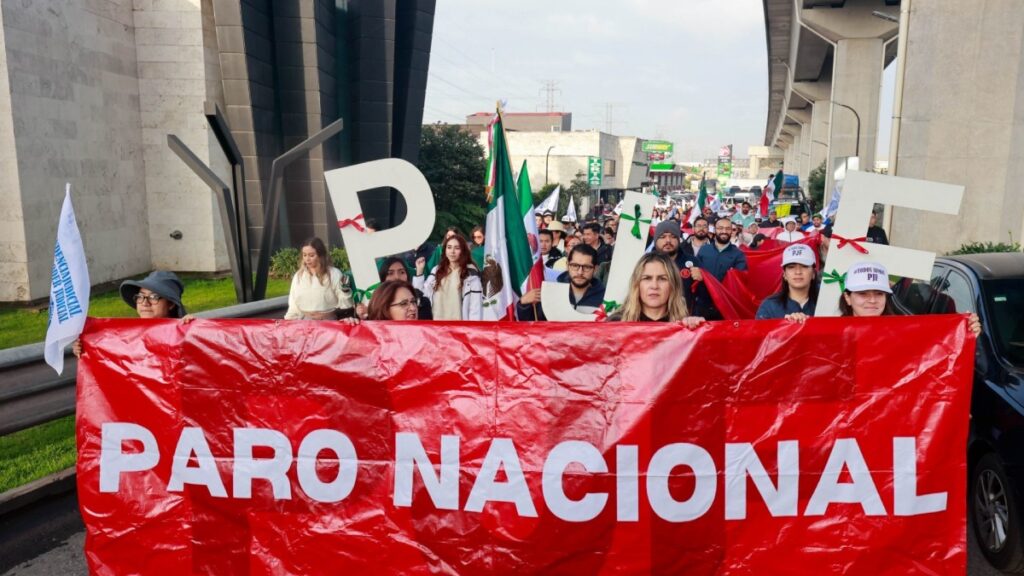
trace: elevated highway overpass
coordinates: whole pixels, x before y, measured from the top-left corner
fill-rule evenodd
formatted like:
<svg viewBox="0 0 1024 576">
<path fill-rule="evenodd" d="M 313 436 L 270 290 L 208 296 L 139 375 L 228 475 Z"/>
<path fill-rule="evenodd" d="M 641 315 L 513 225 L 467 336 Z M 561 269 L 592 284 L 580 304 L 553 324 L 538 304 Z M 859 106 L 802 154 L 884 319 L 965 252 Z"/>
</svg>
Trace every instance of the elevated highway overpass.
<svg viewBox="0 0 1024 576">
<path fill-rule="evenodd" d="M 893 117 L 880 119 L 893 125 L 888 161 L 889 174 L 966 185 L 967 191 L 959 217 L 895 208 L 886 212 L 892 243 L 944 253 L 970 241 L 1017 242 L 1024 236 L 1024 195 L 1017 191 L 1024 178 L 1024 1 L 1000 0 L 981 3 L 944 0 L 763 0 L 766 27 L 769 103 L 764 144 L 783 150 L 785 172 L 798 174 L 802 182 L 823 161 L 827 163 L 826 196 L 832 187 L 831 176 L 838 159 L 857 155 L 861 169 L 872 169 L 876 160 L 882 71 L 898 56 Z"/>
</svg>

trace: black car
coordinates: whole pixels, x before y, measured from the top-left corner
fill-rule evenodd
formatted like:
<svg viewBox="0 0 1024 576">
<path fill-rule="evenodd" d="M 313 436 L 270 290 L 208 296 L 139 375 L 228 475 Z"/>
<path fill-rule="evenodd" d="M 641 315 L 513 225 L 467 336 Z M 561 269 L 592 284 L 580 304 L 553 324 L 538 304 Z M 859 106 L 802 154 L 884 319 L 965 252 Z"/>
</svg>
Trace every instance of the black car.
<svg viewBox="0 0 1024 576">
<path fill-rule="evenodd" d="M 983 332 L 977 342 L 968 449 L 969 499 L 968 509 L 978 543 L 984 555 L 994 567 L 1010 573 L 1024 573 L 1024 461 L 1024 253 L 982 254 L 937 258 L 930 282 L 906 279 L 894 286 L 894 303 L 902 312 L 915 314 L 975 312 L 981 318 Z"/>
</svg>

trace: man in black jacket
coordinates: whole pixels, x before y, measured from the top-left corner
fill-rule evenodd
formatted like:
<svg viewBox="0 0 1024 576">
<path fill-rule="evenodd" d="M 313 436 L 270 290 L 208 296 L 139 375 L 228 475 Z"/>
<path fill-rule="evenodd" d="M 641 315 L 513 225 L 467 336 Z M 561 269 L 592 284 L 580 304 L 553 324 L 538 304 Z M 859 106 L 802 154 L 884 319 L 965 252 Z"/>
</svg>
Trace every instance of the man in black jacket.
<svg viewBox="0 0 1024 576">
<path fill-rule="evenodd" d="M 872 211 L 870 218 L 870 223 L 866 235 L 868 241 L 873 243 L 887 245 L 888 241 L 886 233 L 884 229 L 877 225 L 877 214 Z"/>
<path fill-rule="evenodd" d="M 554 245 L 554 233 L 550 230 L 539 230 L 539 242 L 541 258 L 544 262 L 544 266 L 549 268 L 558 260 L 563 256 L 562 252 Z"/>
<path fill-rule="evenodd" d="M 568 270 L 558 277 L 557 282 L 570 284 L 569 299 L 570 305 L 580 313 L 591 314 L 602 305 L 606 287 L 594 277 L 596 252 L 585 244 L 578 244 L 568 254 Z M 517 305 L 517 318 L 523 321 L 546 320 L 541 304 L 541 291 L 539 287 L 525 293 Z"/>
<path fill-rule="evenodd" d="M 598 266 L 605 262 L 609 261 L 611 257 L 611 251 L 610 247 L 606 245 L 601 235 L 603 227 L 595 222 L 586 223 L 582 228 L 583 243 L 594 249 L 596 255 L 594 264 Z"/>
</svg>

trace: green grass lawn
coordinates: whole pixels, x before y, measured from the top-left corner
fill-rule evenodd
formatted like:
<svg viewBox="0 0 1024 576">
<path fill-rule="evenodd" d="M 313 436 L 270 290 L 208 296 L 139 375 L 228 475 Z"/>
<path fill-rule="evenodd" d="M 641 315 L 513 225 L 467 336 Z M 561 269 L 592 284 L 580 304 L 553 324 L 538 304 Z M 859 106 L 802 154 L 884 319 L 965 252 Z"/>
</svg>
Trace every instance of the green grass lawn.
<svg viewBox="0 0 1024 576">
<path fill-rule="evenodd" d="M 0 438 L 0 493 L 75 465 L 76 459 L 75 430 L 75 417 L 72 415 Z"/>
<path fill-rule="evenodd" d="M 76 458 L 74 416 L 69 416 L 0 438 L 0 493 L 73 466 Z M 0 310 L 0 349 L 44 341 L 48 316 L 46 310 L 39 312 L 24 310 Z M 185 285 L 183 300 L 188 312 L 198 312 L 232 305 L 237 303 L 231 278 L 217 279 L 182 278 Z M 89 315 L 95 317 L 134 317 L 135 311 L 122 301 L 117 290 L 90 297 Z M 267 288 L 267 297 L 287 295 L 291 281 L 270 279 Z"/>
</svg>

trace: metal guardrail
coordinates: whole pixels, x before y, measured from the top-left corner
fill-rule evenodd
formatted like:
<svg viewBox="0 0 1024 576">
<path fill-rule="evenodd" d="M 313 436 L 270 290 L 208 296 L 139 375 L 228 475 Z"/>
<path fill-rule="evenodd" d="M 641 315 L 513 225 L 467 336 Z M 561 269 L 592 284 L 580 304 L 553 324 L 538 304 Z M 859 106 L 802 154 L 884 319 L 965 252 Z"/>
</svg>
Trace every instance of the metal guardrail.
<svg viewBox="0 0 1024 576">
<path fill-rule="evenodd" d="M 66 350 L 65 367 L 62 375 L 58 375 L 43 361 L 43 343 L 37 343 L 0 351 L 0 436 L 8 434 L 74 413 L 75 401 L 75 377 L 77 369 L 77 360 L 70 352 L 70 347 Z M 276 298 L 236 305 L 194 314 L 200 318 L 282 318 L 287 306 L 287 295 Z"/>
<path fill-rule="evenodd" d="M 69 415 L 75 412 L 77 360 L 67 347 L 66 351 L 64 374 L 58 376 L 43 358 L 43 343 L 37 343 L 0 351 L 0 436 L 8 434 Z M 0 517 L 54 495 L 70 492 L 75 489 L 75 468 L 70 468 L 0 494 Z M 265 300 L 241 304 L 195 314 L 197 318 L 218 319 L 249 318 L 282 318 L 287 308 L 287 295 Z"/>
</svg>

